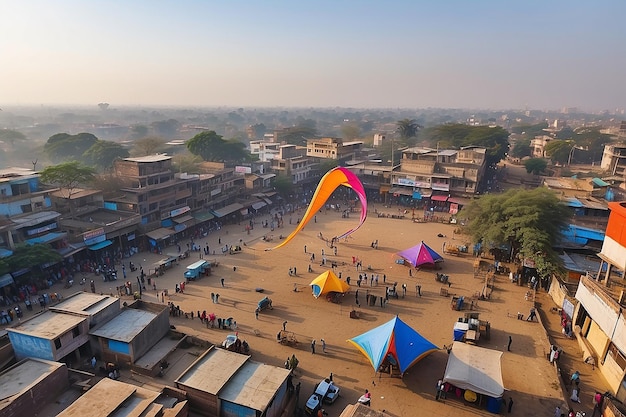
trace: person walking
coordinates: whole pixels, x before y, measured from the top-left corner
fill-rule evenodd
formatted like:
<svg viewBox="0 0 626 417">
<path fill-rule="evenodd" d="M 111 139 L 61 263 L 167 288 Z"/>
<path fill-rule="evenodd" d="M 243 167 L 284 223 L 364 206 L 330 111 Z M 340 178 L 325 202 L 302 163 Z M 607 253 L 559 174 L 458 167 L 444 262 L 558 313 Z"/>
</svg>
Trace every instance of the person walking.
<svg viewBox="0 0 626 417">
<path fill-rule="evenodd" d="M 288 322 L 289 321 L 285 321 L 282 323 L 283 331 L 286 331 L 286 326 Z"/>
<path fill-rule="evenodd" d="M 308 246 L 304 245 L 304 252 L 306 255 L 307 251 L 307 247 Z"/>
<path fill-rule="evenodd" d="M 436 388 L 436 394 L 435 398 L 437 402 L 438 401 L 440 397 L 441 391 L 441 387 L 443 384 L 442 378 L 437 381 Z"/>
<path fill-rule="evenodd" d="M 314 338 L 311 343 L 311 353 L 314 354 L 315 354 L 315 349 L 316 341 Z"/>
<path fill-rule="evenodd" d="M 215 296 L 215 302 L 217 305 L 219 298 L 219 295 L 220 297 L 219 293 L 216 293 Z"/>
<path fill-rule="evenodd" d="M 507 347 L 507 351 L 510 351 L 510 349 L 512 341 L 512 338 L 509 334 L 509 338 Z"/>
<path fill-rule="evenodd" d="M 326 343 L 324 339 L 323 338 L 321 339 L 320 340 L 322 344 L 322 349 L 323 353 L 327 353 L 326 350 Z"/>
<path fill-rule="evenodd" d="M 221 286 L 224 287 L 225 285 L 224 286 L 225 279 L 223 278 L 221 278 L 220 282 L 221 280 Z"/>
<path fill-rule="evenodd" d="M 257 321 L 258 319 L 259 313 L 259 309 L 257 309 L 259 308 L 255 309 L 255 317 Z"/>
</svg>

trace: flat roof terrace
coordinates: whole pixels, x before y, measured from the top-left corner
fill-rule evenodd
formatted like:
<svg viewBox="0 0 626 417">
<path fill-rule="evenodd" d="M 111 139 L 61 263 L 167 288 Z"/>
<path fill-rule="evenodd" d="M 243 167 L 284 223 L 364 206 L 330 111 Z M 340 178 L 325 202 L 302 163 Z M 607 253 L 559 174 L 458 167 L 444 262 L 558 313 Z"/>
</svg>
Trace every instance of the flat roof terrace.
<svg viewBox="0 0 626 417">
<path fill-rule="evenodd" d="M 176 381 L 176 382 L 199 391 L 206 392 L 216 396 L 219 392 L 240 368 L 248 361 L 249 356 L 238 354 L 221 349 L 213 348 L 200 358 L 185 371 Z"/>
<path fill-rule="evenodd" d="M 66 333 L 87 319 L 87 317 L 50 311 L 47 311 L 23 322 L 17 326 L 12 328 L 8 328 L 7 331 L 29 335 L 50 340 L 54 339 Z"/>
<path fill-rule="evenodd" d="M 158 316 L 156 314 L 146 311 L 129 308 L 124 310 L 118 315 L 98 328 L 90 332 L 91 335 L 102 337 L 107 339 L 129 343 L 153 320 Z"/>
<path fill-rule="evenodd" d="M 113 304 L 119 304 L 119 299 L 114 297 L 84 292 L 79 292 L 68 297 L 60 303 L 50 308 L 51 311 L 68 312 L 95 314 Z"/>
<path fill-rule="evenodd" d="M 39 359 L 27 358 L 13 366 L 0 375 L 0 410 L 11 403 L 11 397 L 15 396 L 23 391 L 28 390 L 39 381 L 44 379 L 55 370 L 66 365 L 61 363 L 42 360 Z"/>
</svg>

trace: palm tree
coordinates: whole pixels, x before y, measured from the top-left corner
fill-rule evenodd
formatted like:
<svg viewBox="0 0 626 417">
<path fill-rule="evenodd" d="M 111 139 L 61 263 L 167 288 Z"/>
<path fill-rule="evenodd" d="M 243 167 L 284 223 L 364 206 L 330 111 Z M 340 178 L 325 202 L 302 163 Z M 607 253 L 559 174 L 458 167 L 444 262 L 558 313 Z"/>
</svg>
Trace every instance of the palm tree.
<svg viewBox="0 0 626 417">
<path fill-rule="evenodd" d="M 422 126 L 417 123 L 416 120 L 412 119 L 405 118 L 397 122 L 397 129 L 396 129 L 399 134 L 401 139 L 405 142 L 409 140 L 410 138 L 414 138 L 422 127 Z"/>
</svg>

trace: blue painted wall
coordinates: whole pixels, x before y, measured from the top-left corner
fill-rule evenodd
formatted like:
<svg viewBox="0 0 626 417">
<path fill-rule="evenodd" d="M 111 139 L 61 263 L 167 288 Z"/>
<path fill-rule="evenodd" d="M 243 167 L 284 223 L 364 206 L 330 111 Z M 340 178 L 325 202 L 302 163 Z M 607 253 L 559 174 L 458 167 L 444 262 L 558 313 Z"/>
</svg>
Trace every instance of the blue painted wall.
<svg viewBox="0 0 626 417">
<path fill-rule="evenodd" d="M 51 344 L 50 340 L 22 334 L 12 332 L 8 332 L 10 340 L 14 350 L 16 358 L 19 360 L 23 359 L 27 357 L 31 357 L 48 360 L 54 360 Z"/>
</svg>

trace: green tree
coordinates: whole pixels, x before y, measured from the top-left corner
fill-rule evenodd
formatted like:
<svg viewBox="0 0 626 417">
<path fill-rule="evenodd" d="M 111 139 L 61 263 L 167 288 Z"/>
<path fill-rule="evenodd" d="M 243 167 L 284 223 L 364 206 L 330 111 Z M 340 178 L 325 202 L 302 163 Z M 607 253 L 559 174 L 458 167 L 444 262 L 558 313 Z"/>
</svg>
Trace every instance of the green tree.
<svg viewBox="0 0 626 417">
<path fill-rule="evenodd" d="M 530 142 L 529 140 L 519 140 L 514 146 L 511 151 L 511 156 L 517 158 L 523 158 L 531 155 L 531 151 Z"/>
<path fill-rule="evenodd" d="M 76 160 L 81 159 L 86 151 L 98 141 L 98 138 L 92 134 L 88 133 L 80 133 L 76 135 L 70 135 L 66 133 L 59 133 L 50 137 L 44 146 L 44 151 L 52 160 L 57 162 L 61 161 Z"/>
<path fill-rule="evenodd" d="M 64 197 L 71 201 L 71 197 L 75 189 L 82 185 L 90 184 L 95 179 L 96 170 L 90 166 L 84 165 L 77 161 L 70 161 L 53 166 L 50 166 L 43 169 L 40 174 L 40 178 L 42 182 L 60 187 Z"/>
<path fill-rule="evenodd" d="M 249 160 L 249 155 L 243 143 L 236 141 L 226 141 L 214 131 L 205 131 L 196 135 L 186 143 L 187 148 L 192 154 L 200 156 L 204 161 L 220 161 L 239 162 Z"/>
<path fill-rule="evenodd" d="M 99 140 L 89 148 L 83 155 L 84 159 L 90 164 L 104 170 L 112 167 L 114 160 L 129 157 L 129 151 L 121 145 L 115 142 L 109 141 Z"/>
<path fill-rule="evenodd" d="M 524 164 L 526 171 L 530 174 L 538 175 L 542 172 L 547 168 L 547 163 L 545 159 L 539 158 L 532 158 L 525 161 Z"/>
<path fill-rule="evenodd" d="M 540 123 L 532 125 L 525 124 L 523 125 L 514 126 L 510 128 L 511 133 L 521 134 L 527 139 L 532 139 L 536 136 L 543 135 L 547 132 L 543 130 L 548 128 L 548 122 L 540 122 Z"/>
<path fill-rule="evenodd" d="M 8 259 L 7 263 L 9 264 L 12 271 L 17 271 L 23 269 L 35 270 L 37 275 L 41 276 L 41 265 L 46 264 L 51 264 L 59 262 L 64 258 L 47 244 L 36 244 L 34 245 L 18 245 Z M 20 282 L 19 284 L 25 284 Z"/>
<path fill-rule="evenodd" d="M 12 147 L 14 146 L 16 141 L 22 141 L 26 140 L 26 136 L 22 133 L 18 131 L 7 129 L 0 129 L 0 141 L 8 142 Z"/>
<path fill-rule="evenodd" d="M 288 197 L 292 193 L 294 189 L 294 185 L 292 180 L 290 176 L 284 174 L 280 174 L 273 178 L 272 185 L 276 191 L 284 197 Z"/>
<path fill-rule="evenodd" d="M 267 131 L 267 127 L 262 123 L 256 123 L 258 124 L 251 125 L 250 128 L 254 139 L 263 139 L 263 138 Z"/>
<path fill-rule="evenodd" d="M 575 146 L 572 141 L 558 140 L 553 140 L 546 144 L 544 150 L 547 157 L 554 163 L 559 163 L 564 165 L 568 162 L 569 154 L 573 146 Z"/>
<path fill-rule="evenodd" d="M 416 137 L 418 133 L 422 126 L 418 124 L 416 120 L 412 119 L 405 118 L 396 122 L 396 130 L 398 133 L 402 142 L 406 145 L 410 145 L 410 140 Z"/>
<path fill-rule="evenodd" d="M 147 136 L 136 140 L 133 143 L 133 154 L 141 156 L 145 156 L 152 155 L 164 149 L 166 143 L 165 139 L 158 137 L 151 136 Z"/>
<path fill-rule="evenodd" d="M 566 228 L 571 214 L 566 206 L 560 202 L 554 192 L 546 188 L 541 187 L 532 190 L 512 189 L 503 194 L 486 195 L 476 200 L 463 209 L 463 214 L 468 218 L 467 231 L 477 242 L 482 242 L 487 249 L 494 248 L 499 248 L 505 245 L 510 248 L 510 254 L 513 259 L 529 258 L 535 260 L 540 274 L 547 276 L 561 271 L 562 263 L 554 248 L 561 239 L 561 234 Z"/>
</svg>

